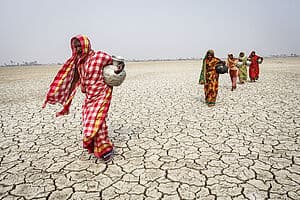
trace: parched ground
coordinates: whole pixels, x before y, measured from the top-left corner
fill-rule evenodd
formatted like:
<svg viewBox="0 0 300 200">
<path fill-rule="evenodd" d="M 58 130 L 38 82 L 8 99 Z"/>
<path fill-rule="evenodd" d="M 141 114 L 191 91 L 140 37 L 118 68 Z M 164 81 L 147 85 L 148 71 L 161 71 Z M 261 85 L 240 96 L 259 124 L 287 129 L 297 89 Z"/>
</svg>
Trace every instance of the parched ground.
<svg viewBox="0 0 300 200">
<path fill-rule="evenodd" d="M 217 105 L 211 109 L 204 104 L 203 86 L 197 84 L 201 61 L 147 62 L 127 63 L 127 77 L 122 86 L 114 88 L 113 96 L 108 121 L 110 137 L 115 144 L 116 154 L 114 160 L 106 164 L 87 154 L 81 147 L 81 103 L 84 97 L 79 91 L 73 103 L 70 115 L 64 117 L 54 118 L 59 106 L 47 106 L 43 111 L 41 108 L 47 89 L 59 67 L 47 66 L 15 68 L 0 68 L 0 199 L 112 199 L 152 200 L 159 199 L 168 200 L 185 199 L 277 199 L 300 199 L 300 58 L 282 58 L 278 59 L 266 59 L 261 68 L 261 75 L 258 82 L 238 86 L 237 90 L 232 92 L 229 74 L 221 75 Z"/>
</svg>

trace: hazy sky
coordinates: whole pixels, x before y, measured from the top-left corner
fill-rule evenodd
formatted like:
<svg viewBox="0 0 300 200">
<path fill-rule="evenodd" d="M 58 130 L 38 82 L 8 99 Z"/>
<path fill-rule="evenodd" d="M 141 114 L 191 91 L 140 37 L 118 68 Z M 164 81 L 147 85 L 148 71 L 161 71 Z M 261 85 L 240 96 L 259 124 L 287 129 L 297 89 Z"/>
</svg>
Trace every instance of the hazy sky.
<svg viewBox="0 0 300 200">
<path fill-rule="evenodd" d="M 113 55 L 120 55 L 129 59 L 178 58 L 194 57 L 201 58 L 207 49 L 214 49 L 218 57 L 223 57 L 230 52 L 237 54 L 242 50 L 247 54 L 252 50 L 256 50 L 257 54 L 262 55 L 300 53 L 300 0 L 156 0 L 66 0 L 0 0 L 1 43 L 0 50 L 0 64 L 13 60 L 17 62 L 28 61 L 38 61 L 42 63 L 48 63 L 63 62 L 71 55 L 70 42 L 71 37 L 78 34 L 84 34 L 90 37 L 93 50 L 101 50 Z"/>
</svg>

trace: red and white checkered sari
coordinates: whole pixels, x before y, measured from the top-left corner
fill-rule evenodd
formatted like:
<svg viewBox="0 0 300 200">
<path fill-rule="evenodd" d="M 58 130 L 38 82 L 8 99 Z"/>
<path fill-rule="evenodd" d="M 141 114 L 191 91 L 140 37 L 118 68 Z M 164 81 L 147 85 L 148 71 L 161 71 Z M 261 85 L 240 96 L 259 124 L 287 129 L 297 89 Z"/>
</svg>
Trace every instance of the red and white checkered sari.
<svg viewBox="0 0 300 200">
<path fill-rule="evenodd" d="M 71 58 L 62 66 L 51 85 L 46 97 L 43 107 L 48 103 L 53 104 L 59 103 L 63 105 L 63 110 L 57 113 L 57 116 L 64 115 L 69 113 L 69 109 L 77 87 L 81 85 L 81 91 L 85 93 L 85 99 L 82 108 L 82 118 L 84 138 L 83 139 L 83 147 L 88 149 L 89 153 L 93 153 L 97 157 L 101 157 L 106 153 L 112 150 L 113 146 L 108 137 L 108 132 L 106 123 L 106 119 L 112 96 L 112 87 L 107 85 L 104 81 L 102 70 L 104 66 L 112 63 L 112 57 L 103 52 L 95 52 L 91 50 L 90 43 L 87 37 L 79 35 L 71 39 L 71 44 L 73 53 Z M 75 49 L 72 41 L 76 38 L 79 40 L 82 48 L 82 54 L 78 60 Z M 75 87 L 71 91 L 71 85 L 74 78 L 76 67 L 79 73 L 80 79 L 75 83 Z"/>
</svg>

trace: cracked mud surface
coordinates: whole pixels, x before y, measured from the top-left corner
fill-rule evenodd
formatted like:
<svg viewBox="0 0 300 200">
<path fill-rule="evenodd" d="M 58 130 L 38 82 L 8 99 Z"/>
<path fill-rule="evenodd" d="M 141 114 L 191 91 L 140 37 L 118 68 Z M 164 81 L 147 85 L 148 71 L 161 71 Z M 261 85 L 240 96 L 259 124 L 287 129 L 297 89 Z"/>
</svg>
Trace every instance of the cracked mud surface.
<svg viewBox="0 0 300 200">
<path fill-rule="evenodd" d="M 88 155 L 81 147 L 81 104 L 84 96 L 78 91 L 68 116 L 55 118 L 55 111 L 59 106 L 48 106 L 43 111 L 41 107 L 46 91 L 58 68 L 52 67 L 0 68 L 0 137 L 0 199 L 120 199 L 149 200 L 162 199 L 166 200 L 187 199 L 300 199 L 300 64 L 300 58 L 266 59 L 261 68 L 261 75 L 258 82 L 239 85 L 236 91 L 232 92 L 229 74 L 221 75 L 216 107 L 210 108 L 204 104 L 203 87 L 197 84 L 201 61 L 127 63 L 127 77 L 123 85 L 114 89 L 108 120 L 109 135 L 115 145 L 116 153 L 113 161 L 105 164 Z"/>
</svg>

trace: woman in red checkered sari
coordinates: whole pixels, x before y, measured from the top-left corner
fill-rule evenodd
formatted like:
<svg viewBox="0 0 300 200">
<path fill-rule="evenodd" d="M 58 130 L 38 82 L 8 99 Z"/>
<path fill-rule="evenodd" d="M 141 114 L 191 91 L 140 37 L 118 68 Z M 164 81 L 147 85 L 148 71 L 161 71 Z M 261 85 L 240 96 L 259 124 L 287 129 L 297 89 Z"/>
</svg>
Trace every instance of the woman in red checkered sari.
<svg viewBox="0 0 300 200">
<path fill-rule="evenodd" d="M 83 141 L 83 147 L 88 150 L 89 153 L 93 153 L 97 158 L 101 158 L 106 161 L 111 158 L 113 151 L 113 145 L 108 136 L 108 128 L 106 124 L 106 119 L 112 96 L 112 87 L 106 84 L 103 77 L 103 67 L 112 63 L 112 56 L 100 51 L 96 52 L 91 49 L 90 40 L 85 36 L 79 35 L 71 39 L 72 57 L 62 66 L 51 85 L 46 97 L 43 107 L 45 107 L 47 103 L 54 104 L 59 103 L 63 105 L 62 111 L 58 112 L 57 116 L 68 114 L 71 103 L 76 91 L 77 87 L 81 86 L 81 90 L 85 95 L 85 99 L 82 108 L 82 114 L 83 132 L 84 136 Z M 120 73 L 124 67 L 124 63 L 121 63 L 115 72 Z"/>
</svg>

